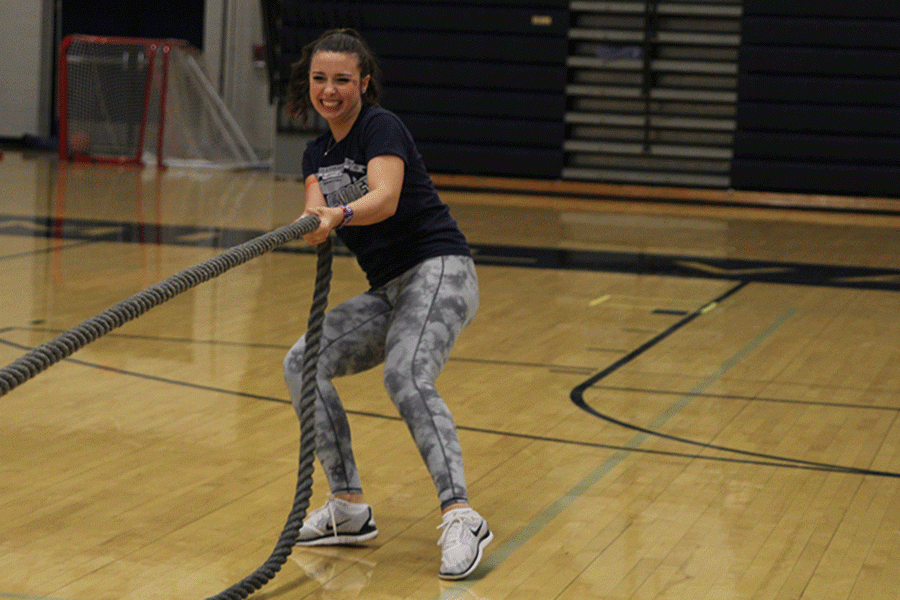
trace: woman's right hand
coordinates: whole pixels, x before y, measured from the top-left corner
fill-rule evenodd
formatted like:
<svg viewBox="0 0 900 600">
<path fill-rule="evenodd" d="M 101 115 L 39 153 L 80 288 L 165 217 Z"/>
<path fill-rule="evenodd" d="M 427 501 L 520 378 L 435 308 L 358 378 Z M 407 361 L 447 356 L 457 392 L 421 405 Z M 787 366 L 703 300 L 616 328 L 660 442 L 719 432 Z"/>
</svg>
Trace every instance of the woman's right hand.
<svg viewBox="0 0 900 600">
<path fill-rule="evenodd" d="M 339 207 L 316 206 L 306 209 L 298 218 L 299 219 L 311 214 L 318 215 L 320 222 L 317 229 L 303 236 L 304 240 L 311 245 L 317 245 L 323 243 L 328 237 L 333 229 L 340 225 L 343 221 L 344 216 L 343 209 Z"/>
</svg>

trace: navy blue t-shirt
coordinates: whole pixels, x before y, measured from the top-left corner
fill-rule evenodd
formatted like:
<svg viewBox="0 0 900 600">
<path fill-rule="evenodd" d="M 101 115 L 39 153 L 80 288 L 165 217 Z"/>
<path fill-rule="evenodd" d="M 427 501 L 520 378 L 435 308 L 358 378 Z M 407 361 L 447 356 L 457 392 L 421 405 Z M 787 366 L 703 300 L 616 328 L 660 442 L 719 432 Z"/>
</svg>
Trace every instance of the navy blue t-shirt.
<svg viewBox="0 0 900 600">
<path fill-rule="evenodd" d="M 367 165 L 370 159 L 384 155 L 396 155 L 405 162 L 404 180 L 396 214 L 377 224 L 345 227 L 335 232 L 355 255 L 373 289 L 377 288 L 428 258 L 449 255 L 470 255 L 468 244 L 446 206 L 440 199 L 427 172 L 422 158 L 408 129 L 396 115 L 378 106 L 364 106 L 348 135 L 324 154 L 333 139 L 328 132 L 308 143 L 303 158 L 303 178 L 314 173 L 328 205 L 334 207 L 352 202 L 368 192 Z"/>
</svg>

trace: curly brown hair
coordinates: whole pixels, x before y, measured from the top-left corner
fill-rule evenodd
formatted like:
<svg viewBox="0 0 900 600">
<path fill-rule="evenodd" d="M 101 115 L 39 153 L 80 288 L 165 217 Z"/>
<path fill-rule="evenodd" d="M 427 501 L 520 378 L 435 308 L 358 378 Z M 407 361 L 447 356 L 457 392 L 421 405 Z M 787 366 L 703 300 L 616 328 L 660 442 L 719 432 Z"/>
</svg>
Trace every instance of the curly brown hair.
<svg viewBox="0 0 900 600">
<path fill-rule="evenodd" d="M 365 105 L 377 105 L 381 95 L 381 74 L 374 53 L 364 39 L 356 30 L 348 28 L 328 30 L 316 40 L 304 46 L 300 60 L 292 65 L 285 105 L 286 112 L 294 118 L 299 118 L 302 124 L 306 125 L 310 109 L 312 105 L 309 95 L 309 74 L 312 57 L 318 52 L 336 52 L 356 55 L 361 77 L 371 76 L 369 83 L 362 95 L 362 100 Z"/>
</svg>

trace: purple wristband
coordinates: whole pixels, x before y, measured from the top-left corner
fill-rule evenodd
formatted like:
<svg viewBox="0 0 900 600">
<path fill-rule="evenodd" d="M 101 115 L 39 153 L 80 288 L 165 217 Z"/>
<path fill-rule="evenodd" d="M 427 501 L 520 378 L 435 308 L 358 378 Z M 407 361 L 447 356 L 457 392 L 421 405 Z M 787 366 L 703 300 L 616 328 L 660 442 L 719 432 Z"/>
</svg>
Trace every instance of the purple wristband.
<svg viewBox="0 0 900 600">
<path fill-rule="evenodd" d="M 354 211 L 351 207 L 347 205 L 343 205 L 342 208 L 344 217 L 342 223 L 334 229 L 340 229 L 349 223 L 352 219 L 354 215 Z"/>
</svg>

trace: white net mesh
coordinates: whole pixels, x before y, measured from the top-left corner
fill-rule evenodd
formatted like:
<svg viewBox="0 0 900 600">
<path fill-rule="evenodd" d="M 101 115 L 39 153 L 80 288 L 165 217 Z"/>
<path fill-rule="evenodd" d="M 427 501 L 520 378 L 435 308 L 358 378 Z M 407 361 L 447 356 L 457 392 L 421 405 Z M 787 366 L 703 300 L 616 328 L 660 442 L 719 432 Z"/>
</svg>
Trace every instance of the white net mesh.
<svg viewBox="0 0 900 600">
<path fill-rule="evenodd" d="M 124 43 L 90 44 L 76 38 L 65 56 L 68 73 L 67 86 L 59 91 L 67 101 L 67 111 L 61 118 L 61 124 L 65 121 L 65 131 L 61 131 L 61 136 L 65 134 L 69 154 L 137 158 L 140 153 L 140 129 L 145 101 L 144 96 L 148 86 L 150 47 Z"/>
<path fill-rule="evenodd" d="M 168 40 L 133 39 L 84 36 L 70 36 L 63 45 L 60 82 L 60 156 L 70 159 L 128 163 L 156 163 L 161 166 L 198 166 L 224 168 L 258 167 L 259 160 L 240 128 L 211 84 L 201 64 L 199 51 L 183 42 Z"/>
</svg>

